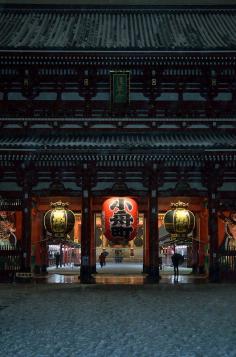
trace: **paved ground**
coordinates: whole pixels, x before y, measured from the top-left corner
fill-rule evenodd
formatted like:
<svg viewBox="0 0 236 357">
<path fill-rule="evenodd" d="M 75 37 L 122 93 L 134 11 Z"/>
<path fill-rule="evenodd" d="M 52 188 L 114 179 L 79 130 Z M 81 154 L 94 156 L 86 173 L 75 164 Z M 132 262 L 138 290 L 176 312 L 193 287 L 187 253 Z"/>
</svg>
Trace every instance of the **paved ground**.
<svg viewBox="0 0 236 357">
<path fill-rule="evenodd" d="M 128 285 L 90 285 L 68 284 L 14 284 L 10 285 L 2 284 L 0 288 L 0 336 L 1 356 L 6 357 L 84 357 L 134 357 L 236 357 L 235 335 L 236 331 L 236 298 L 236 285 L 224 284 L 205 284 L 195 285 L 191 284 Z"/>
<path fill-rule="evenodd" d="M 99 264 L 96 266 L 97 272 L 94 276 L 96 283 L 103 284 L 144 284 L 146 280 L 146 276 L 142 274 L 143 266 L 141 263 L 136 263 L 126 262 L 118 263 L 108 262 L 105 266 L 101 268 Z M 47 277 L 43 276 L 38 278 L 37 281 L 41 282 L 58 283 L 79 283 L 78 277 L 80 273 L 80 268 L 72 265 L 67 265 L 60 268 L 52 267 L 51 266 L 48 270 L 49 273 Z M 191 268 L 180 267 L 180 275 L 177 283 L 197 283 L 206 282 L 206 276 L 202 275 L 197 276 L 191 274 Z M 161 279 L 160 284 L 172 283 L 176 283 L 173 273 L 173 266 L 163 266 L 163 270 L 160 270 Z"/>
</svg>

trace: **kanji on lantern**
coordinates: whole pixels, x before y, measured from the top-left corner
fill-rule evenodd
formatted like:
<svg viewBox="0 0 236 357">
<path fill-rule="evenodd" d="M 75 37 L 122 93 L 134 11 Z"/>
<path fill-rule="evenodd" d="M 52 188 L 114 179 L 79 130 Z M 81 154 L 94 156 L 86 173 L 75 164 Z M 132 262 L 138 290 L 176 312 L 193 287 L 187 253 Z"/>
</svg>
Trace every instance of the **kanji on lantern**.
<svg viewBox="0 0 236 357">
<path fill-rule="evenodd" d="M 133 239 L 134 239 L 137 233 L 138 217 L 138 207 L 136 201 L 128 197 L 114 197 L 106 200 L 103 204 L 102 210 L 103 226 L 104 236 L 105 234 L 106 238 L 114 243 L 120 244 L 124 244 Z"/>
</svg>

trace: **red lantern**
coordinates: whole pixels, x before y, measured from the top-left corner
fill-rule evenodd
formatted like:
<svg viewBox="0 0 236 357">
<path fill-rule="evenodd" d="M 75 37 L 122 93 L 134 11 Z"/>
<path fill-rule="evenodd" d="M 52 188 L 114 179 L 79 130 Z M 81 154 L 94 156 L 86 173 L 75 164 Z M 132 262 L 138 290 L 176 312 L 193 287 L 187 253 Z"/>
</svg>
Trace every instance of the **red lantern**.
<svg viewBox="0 0 236 357">
<path fill-rule="evenodd" d="M 107 239 L 111 241 L 116 244 L 127 244 L 130 240 L 134 239 L 137 233 L 138 217 L 138 207 L 136 201 L 128 197 L 113 197 L 108 199 L 103 203 L 102 210 L 103 232 Z"/>
</svg>

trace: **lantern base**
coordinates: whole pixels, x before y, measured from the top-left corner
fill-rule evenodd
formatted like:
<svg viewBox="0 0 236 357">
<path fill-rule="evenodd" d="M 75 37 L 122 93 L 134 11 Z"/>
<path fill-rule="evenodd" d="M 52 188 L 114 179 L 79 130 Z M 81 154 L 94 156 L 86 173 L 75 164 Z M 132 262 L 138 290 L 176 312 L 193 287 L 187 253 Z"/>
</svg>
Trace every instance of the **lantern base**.
<svg viewBox="0 0 236 357">
<path fill-rule="evenodd" d="M 192 241 L 193 237 L 191 236 L 186 236 L 186 234 L 171 234 L 171 243 L 177 245 L 188 245 L 192 244 Z"/>
<path fill-rule="evenodd" d="M 112 247 L 119 246 L 127 246 L 129 242 L 129 240 L 122 238 L 116 238 L 116 239 L 110 242 L 110 244 Z"/>
</svg>

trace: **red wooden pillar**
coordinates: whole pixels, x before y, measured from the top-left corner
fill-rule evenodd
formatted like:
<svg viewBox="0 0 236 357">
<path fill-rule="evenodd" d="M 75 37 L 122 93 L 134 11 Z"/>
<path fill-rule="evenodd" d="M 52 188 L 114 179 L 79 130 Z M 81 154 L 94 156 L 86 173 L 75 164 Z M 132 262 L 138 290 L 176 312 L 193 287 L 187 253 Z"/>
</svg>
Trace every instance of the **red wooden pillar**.
<svg viewBox="0 0 236 357">
<path fill-rule="evenodd" d="M 149 271 L 149 238 L 150 234 L 149 233 L 149 221 L 148 212 L 145 212 L 144 215 L 144 225 L 145 239 L 143 243 L 143 273 L 148 273 Z"/>
<path fill-rule="evenodd" d="M 205 272 L 206 268 L 208 272 L 208 266 L 206 266 L 206 257 L 205 259 L 206 254 L 205 249 L 206 245 L 208 245 L 208 214 L 206 208 L 204 208 L 201 213 L 200 216 L 200 234 L 199 253 L 199 272 L 201 273 Z"/>
<path fill-rule="evenodd" d="M 217 254 L 218 248 L 218 220 L 216 208 L 216 192 L 211 189 L 211 187 L 209 187 L 208 196 L 208 205 L 209 219 L 208 223 L 209 241 L 210 245 L 209 254 L 209 279 L 211 282 L 215 282 L 219 281 L 219 271 Z"/>
<path fill-rule="evenodd" d="M 149 182 L 148 205 L 148 214 L 147 225 L 149 225 L 149 233 L 148 246 L 147 248 L 149 252 L 149 264 L 147 274 L 148 272 L 148 279 L 153 282 L 158 282 L 160 278 L 159 273 L 159 241 L 158 218 L 158 176 L 157 167 L 155 163 L 149 173 Z"/>
<path fill-rule="evenodd" d="M 195 240 L 193 240 L 192 245 L 192 272 L 194 273 L 198 273 L 198 268 L 199 258 L 198 254 L 200 253 L 198 252 L 199 246 L 199 242 Z"/>
<path fill-rule="evenodd" d="M 32 221 L 31 228 L 32 226 L 31 246 L 31 265 L 32 270 L 36 273 L 40 272 L 39 256 L 38 252 L 40 248 L 40 242 L 41 234 L 40 236 L 41 229 L 41 225 L 42 219 L 40 213 L 37 209 L 32 209 L 32 213 L 31 218 L 32 216 Z"/>
<path fill-rule="evenodd" d="M 220 277 L 219 271 L 218 256 L 218 227 L 217 204 L 217 196 L 216 198 L 218 188 L 222 183 L 223 172 L 219 169 L 218 164 L 216 164 L 207 169 L 207 179 L 208 201 L 208 212 L 209 216 L 208 221 L 209 246 L 209 280 L 212 282 L 218 282 Z"/>
<path fill-rule="evenodd" d="M 95 234 L 95 223 L 96 225 L 95 219 L 95 215 L 94 211 L 91 210 L 91 239 L 90 243 L 91 259 L 91 269 L 92 273 L 96 273 L 96 251 Z"/>
<path fill-rule="evenodd" d="M 26 272 L 30 272 L 31 268 L 31 220 L 32 200 L 31 185 L 29 180 L 27 176 L 25 176 L 23 181 L 22 192 L 22 246 L 22 252 L 23 256 L 22 259 L 21 270 Z"/>
<path fill-rule="evenodd" d="M 89 283 L 93 282 L 92 275 L 91 277 L 92 271 L 91 247 L 92 232 L 91 228 L 93 223 L 92 219 L 91 200 L 91 174 L 90 174 L 86 164 L 84 164 L 84 168 L 82 175 L 82 209 L 81 232 L 81 257 L 80 280 L 81 283 Z"/>
<path fill-rule="evenodd" d="M 220 276 L 219 272 L 218 251 L 218 223 L 217 208 L 218 204 L 217 199 L 217 193 L 218 187 L 222 186 L 224 174 L 224 169 L 220 167 L 217 163 L 213 164 L 209 163 L 206 163 L 206 166 L 203 172 L 203 184 L 207 187 L 208 197 L 208 225 L 209 247 L 209 279 L 211 282 L 215 282 L 219 281 Z"/>
</svg>

